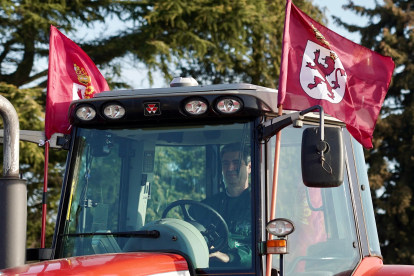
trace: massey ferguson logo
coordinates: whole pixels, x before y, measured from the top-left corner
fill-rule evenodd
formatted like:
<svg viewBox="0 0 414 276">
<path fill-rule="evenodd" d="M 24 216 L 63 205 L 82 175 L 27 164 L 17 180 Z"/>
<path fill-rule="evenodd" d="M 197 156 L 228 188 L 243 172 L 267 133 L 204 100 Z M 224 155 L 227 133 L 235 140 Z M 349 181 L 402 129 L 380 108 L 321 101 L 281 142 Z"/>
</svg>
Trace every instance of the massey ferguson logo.
<svg viewBox="0 0 414 276">
<path fill-rule="evenodd" d="M 303 57 L 300 75 L 300 82 L 303 89 L 311 98 L 318 99 L 323 99 L 333 103 L 339 103 L 343 98 L 345 92 L 347 77 L 343 65 L 337 56 L 333 51 L 323 47 L 318 44 L 308 40 Z"/>
<path fill-rule="evenodd" d="M 144 106 L 144 115 L 146 116 L 161 115 L 160 104 L 158 103 L 145 103 Z"/>
</svg>

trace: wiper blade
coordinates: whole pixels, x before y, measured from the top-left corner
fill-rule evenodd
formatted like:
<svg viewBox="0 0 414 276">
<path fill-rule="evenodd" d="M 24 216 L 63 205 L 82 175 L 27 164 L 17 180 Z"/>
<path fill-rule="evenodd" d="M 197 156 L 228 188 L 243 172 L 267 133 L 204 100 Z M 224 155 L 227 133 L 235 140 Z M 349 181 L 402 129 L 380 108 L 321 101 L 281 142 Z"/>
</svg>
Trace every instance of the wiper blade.
<svg viewBox="0 0 414 276">
<path fill-rule="evenodd" d="M 137 236 L 153 238 L 158 238 L 160 235 L 159 231 L 155 230 L 151 230 L 149 231 L 138 231 L 118 232 L 95 232 L 83 233 L 79 233 L 61 234 L 61 236 L 73 236 L 77 237 L 84 236 L 106 236 L 110 235 L 115 236 L 120 236 L 120 237 L 124 236 L 128 237 L 133 236 Z"/>
</svg>

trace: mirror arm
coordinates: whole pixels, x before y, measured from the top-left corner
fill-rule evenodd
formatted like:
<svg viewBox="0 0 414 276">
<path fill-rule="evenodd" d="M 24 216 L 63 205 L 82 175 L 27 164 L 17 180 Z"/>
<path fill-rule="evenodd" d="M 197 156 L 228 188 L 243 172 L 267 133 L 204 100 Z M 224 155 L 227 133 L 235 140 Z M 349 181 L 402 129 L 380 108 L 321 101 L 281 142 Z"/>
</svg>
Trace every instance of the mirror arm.
<svg viewBox="0 0 414 276">
<path fill-rule="evenodd" d="M 318 109 L 320 114 L 320 141 L 324 141 L 324 111 L 322 106 L 318 105 L 311 107 L 300 112 L 300 115 L 303 116 L 306 114 L 315 110 Z"/>
<path fill-rule="evenodd" d="M 305 114 L 317 109 L 319 110 L 320 118 L 320 124 L 319 128 L 320 134 L 320 141 L 317 143 L 316 148 L 319 153 L 321 157 L 322 167 L 325 161 L 324 156 L 324 152 L 328 149 L 328 145 L 324 140 L 324 111 L 322 106 L 318 105 L 312 107 L 302 111 L 299 113 L 303 116 Z M 327 171 L 332 170 L 332 168 L 327 163 L 328 169 Z"/>
<path fill-rule="evenodd" d="M 259 129 L 259 131 L 258 136 L 259 140 L 264 140 L 268 139 L 273 136 L 281 130 L 286 127 L 290 125 L 296 120 L 303 120 L 304 116 L 300 114 L 302 112 L 296 112 L 294 113 L 288 114 L 274 118 L 263 123 Z"/>
<path fill-rule="evenodd" d="M 261 125 L 258 135 L 259 140 L 264 140 L 268 139 L 277 133 L 284 128 L 292 124 L 296 120 L 304 120 L 304 115 L 315 110 L 319 110 L 320 116 L 320 141 L 324 141 L 324 114 L 323 107 L 319 105 L 314 106 L 302 111 L 292 113 L 277 117 L 267 121 Z M 322 152 L 325 150 L 323 148 Z"/>
</svg>

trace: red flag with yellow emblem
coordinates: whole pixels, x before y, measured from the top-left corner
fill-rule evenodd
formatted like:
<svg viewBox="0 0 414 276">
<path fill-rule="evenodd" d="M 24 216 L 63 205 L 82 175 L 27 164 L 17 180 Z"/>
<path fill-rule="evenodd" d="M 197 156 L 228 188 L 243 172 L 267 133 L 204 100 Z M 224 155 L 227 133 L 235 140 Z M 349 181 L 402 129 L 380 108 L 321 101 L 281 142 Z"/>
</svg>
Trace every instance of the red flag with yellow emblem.
<svg viewBox="0 0 414 276">
<path fill-rule="evenodd" d="M 92 98 L 94 94 L 109 90 L 108 84 L 96 66 L 88 55 L 77 45 L 60 32 L 57 28 L 51 25 L 50 34 L 49 59 L 49 66 L 45 118 L 45 130 L 46 138 L 49 139 L 55 133 L 69 134 L 70 130 L 70 126 L 67 115 L 70 103 L 74 100 Z"/>
<path fill-rule="evenodd" d="M 394 64 L 391 58 L 383 56 L 369 49 L 355 43 L 337 34 L 315 21 L 300 10 L 288 0 L 286 8 L 286 13 L 281 70 L 279 83 L 278 106 L 283 105 L 283 109 L 302 110 L 317 105 L 321 105 L 326 113 L 346 123 L 348 131 L 366 148 L 372 148 L 372 136 L 379 113 L 389 86 L 394 68 Z"/>
</svg>

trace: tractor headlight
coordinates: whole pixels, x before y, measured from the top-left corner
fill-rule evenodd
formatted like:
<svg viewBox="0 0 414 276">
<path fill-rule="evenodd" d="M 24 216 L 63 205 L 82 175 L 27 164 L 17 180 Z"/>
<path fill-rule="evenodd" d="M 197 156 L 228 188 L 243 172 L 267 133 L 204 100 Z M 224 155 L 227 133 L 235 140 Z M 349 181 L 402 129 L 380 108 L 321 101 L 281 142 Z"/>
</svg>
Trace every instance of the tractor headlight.
<svg viewBox="0 0 414 276">
<path fill-rule="evenodd" d="M 112 103 L 105 106 L 103 112 L 105 117 L 109 118 L 110 119 L 117 119 L 122 118 L 125 114 L 125 108 L 119 104 Z"/>
<path fill-rule="evenodd" d="M 82 105 L 77 108 L 75 113 L 77 118 L 80 120 L 84 121 L 88 121 L 92 120 L 96 117 L 96 113 L 95 109 L 91 106 L 87 105 Z"/>
<path fill-rule="evenodd" d="M 205 113 L 208 109 L 208 104 L 206 100 L 202 99 L 191 99 L 187 101 L 186 101 L 184 105 L 184 108 L 187 114 L 188 113 L 190 115 L 201 115 Z"/>
<path fill-rule="evenodd" d="M 226 98 L 222 98 L 217 101 L 216 108 L 219 113 L 226 114 L 232 114 L 237 112 L 241 110 L 243 106 L 243 104 L 241 100 L 237 98 L 229 97 L 224 97 Z"/>
</svg>

